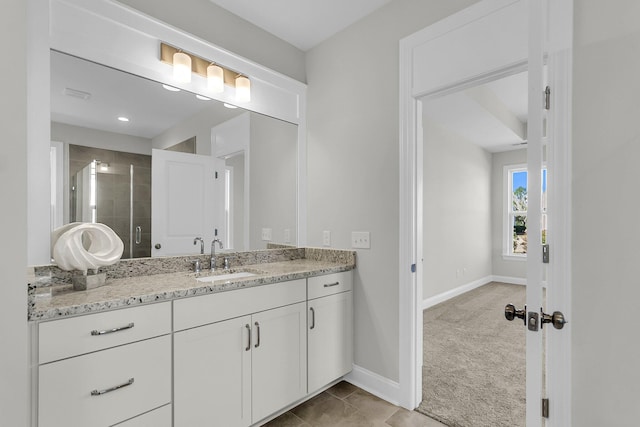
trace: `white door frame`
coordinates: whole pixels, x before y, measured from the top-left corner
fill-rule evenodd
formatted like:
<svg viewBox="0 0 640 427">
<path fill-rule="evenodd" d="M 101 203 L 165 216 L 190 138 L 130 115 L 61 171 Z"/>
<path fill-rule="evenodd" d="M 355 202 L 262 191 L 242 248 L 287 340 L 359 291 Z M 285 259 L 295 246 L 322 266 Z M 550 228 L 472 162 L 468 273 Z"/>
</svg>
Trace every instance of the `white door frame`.
<svg viewBox="0 0 640 427">
<path fill-rule="evenodd" d="M 417 98 L 430 94 L 445 93 L 453 88 L 479 82 L 511 67 L 522 67 L 522 59 L 486 58 L 487 65 L 481 65 L 485 58 L 476 58 L 480 68 L 474 72 L 473 67 L 447 84 L 436 74 L 429 76 L 419 64 L 421 52 L 420 47 L 428 41 L 515 4 L 519 0 L 483 0 L 400 41 L 400 201 L 399 300 L 400 390 L 399 403 L 411 410 L 420 404 L 422 393 L 422 238 L 422 154 L 421 105 Z M 570 222 L 571 178 L 571 76 L 573 0 L 556 0 L 551 3 L 549 14 L 550 42 L 547 62 L 552 95 L 553 113 L 549 120 L 549 136 L 556 141 L 550 148 L 549 157 L 558 172 L 549 178 L 549 183 L 556 190 L 548 203 L 554 214 L 550 217 L 549 234 L 552 247 L 549 271 L 550 283 L 562 284 L 548 289 L 546 311 L 562 310 L 567 319 L 571 319 Z M 547 422 L 547 426 L 571 426 L 571 330 L 569 322 L 563 331 L 550 330 L 547 336 L 548 345 L 547 358 L 547 395 L 551 401 L 551 417 Z M 412 265 L 417 266 L 417 273 L 412 272 Z M 431 86 L 424 80 L 432 77 Z"/>
</svg>

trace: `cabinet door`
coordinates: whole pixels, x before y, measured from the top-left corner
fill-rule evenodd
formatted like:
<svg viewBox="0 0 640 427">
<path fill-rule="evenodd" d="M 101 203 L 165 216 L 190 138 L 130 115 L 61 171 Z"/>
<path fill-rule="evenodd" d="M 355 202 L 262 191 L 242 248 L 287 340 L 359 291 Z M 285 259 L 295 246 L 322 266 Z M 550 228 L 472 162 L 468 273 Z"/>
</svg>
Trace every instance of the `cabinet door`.
<svg viewBox="0 0 640 427">
<path fill-rule="evenodd" d="M 317 390 L 352 370 L 352 348 L 353 344 L 352 311 L 352 291 L 341 293 L 308 301 L 309 324 L 308 329 L 308 371 L 309 393 Z"/>
<path fill-rule="evenodd" d="M 251 358 L 250 335 L 251 316 L 246 316 L 174 333 L 174 427 L 214 426 L 237 427 L 251 425 Z"/>
<path fill-rule="evenodd" d="M 252 385 L 252 418 L 254 423 L 292 403 L 306 395 L 307 384 L 306 377 L 307 370 L 306 343 L 306 303 L 299 303 L 255 314 L 252 316 L 253 326 Z"/>
</svg>

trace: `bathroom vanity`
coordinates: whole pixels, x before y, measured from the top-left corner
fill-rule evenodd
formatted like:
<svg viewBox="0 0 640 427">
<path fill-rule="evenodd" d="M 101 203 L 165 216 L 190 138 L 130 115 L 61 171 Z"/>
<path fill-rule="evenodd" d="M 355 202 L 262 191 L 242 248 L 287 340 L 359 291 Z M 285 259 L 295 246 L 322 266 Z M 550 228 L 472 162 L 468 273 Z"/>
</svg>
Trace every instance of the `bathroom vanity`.
<svg viewBox="0 0 640 427">
<path fill-rule="evenodd" d="M 238 266 L 233 269 L 196 274 L 186 271 L 114 278 L 104 287 L 88 291 L 69 291 L 57 283 L 30 285 L 30 314 L 31 319 L 34 426 L 120 426 L 189 427 L 202 425 L 239 426 L 260 425 L 273 416 L 328 386 L 352 369 L 352 270 L 355 266 L 354 253 L 346 251 L 326 251 L 330 256 L 323 258 L 321 249 L 294 249 L 296 255 L 307 252 L 311 257 Z M 284 258 L 292 258 L 291 251 L 283 250 Z"/>
</svg>

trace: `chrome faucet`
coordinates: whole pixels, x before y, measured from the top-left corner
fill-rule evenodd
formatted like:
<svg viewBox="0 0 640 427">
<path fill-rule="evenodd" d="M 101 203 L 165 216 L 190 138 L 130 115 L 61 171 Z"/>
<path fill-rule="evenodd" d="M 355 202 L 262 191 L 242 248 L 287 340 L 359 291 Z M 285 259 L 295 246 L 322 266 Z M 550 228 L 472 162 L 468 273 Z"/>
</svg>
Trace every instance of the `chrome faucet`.
<svg viewBox="0 0 640 427">
<path fill-rule="evenodd" d="M 212 241 L 211 246 L 211 254 L 210 271 L 213 272 L 215 271 L 216 262 L 215 245 L 216 241 L 219 245 L 219 249 L 223 250 L 223 245 L 221 241 L 217 238 Z"/>
<path fill-rule="evenodd" d="M 200 254 L 204 254 L 204 241 L 201 237 L 198 237 L 194 238 L 193 244 L 196 245 L 199 240 L 200 243 Z"/>
</svg>

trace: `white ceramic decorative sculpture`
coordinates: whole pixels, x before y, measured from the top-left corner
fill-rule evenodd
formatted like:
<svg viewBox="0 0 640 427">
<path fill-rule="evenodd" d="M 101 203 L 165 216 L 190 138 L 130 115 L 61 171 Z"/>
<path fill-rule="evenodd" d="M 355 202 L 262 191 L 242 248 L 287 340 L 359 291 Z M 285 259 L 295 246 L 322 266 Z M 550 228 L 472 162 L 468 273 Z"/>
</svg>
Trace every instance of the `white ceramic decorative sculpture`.
<svg viewBox="0 0 640 427">
<path fill-rule="evenodd" d="M 96 270 L 100 267 L 114 264 L 121 258 L 124 248 L 123 242 L 111 228 L 101 223 L 71 223 L 52 231 L 52 239 L 53 257 L 59 268 L 69 271 L 76 270 L 86 273 L 88 269 Z M 84 247 L 83 240 L 88 243 L 88 249 Z"/>
</svg>

